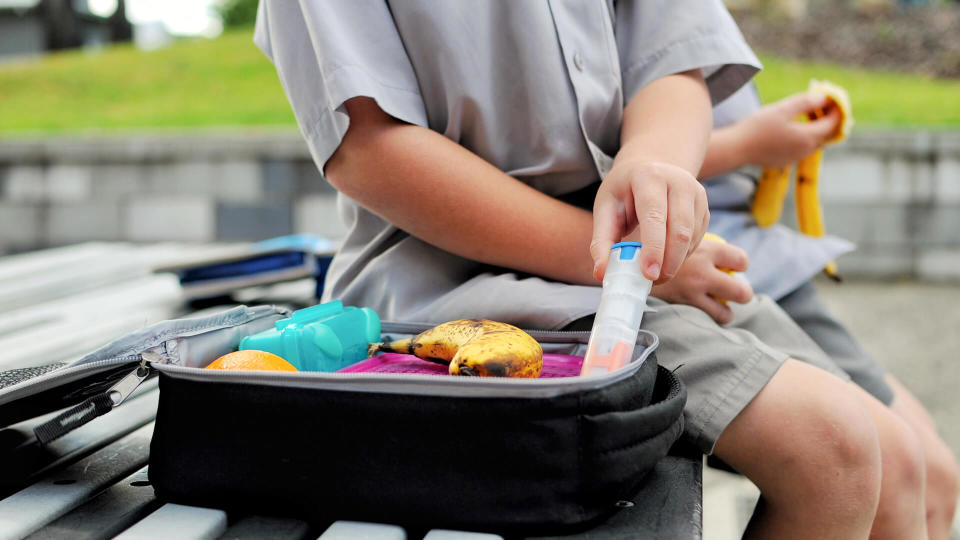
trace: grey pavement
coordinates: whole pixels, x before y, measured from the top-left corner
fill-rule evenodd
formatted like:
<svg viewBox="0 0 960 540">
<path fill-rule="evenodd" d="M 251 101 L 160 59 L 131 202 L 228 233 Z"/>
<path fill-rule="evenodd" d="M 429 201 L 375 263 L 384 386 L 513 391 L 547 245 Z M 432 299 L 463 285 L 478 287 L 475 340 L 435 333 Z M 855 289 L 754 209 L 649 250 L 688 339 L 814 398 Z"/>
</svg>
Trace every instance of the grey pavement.
<svg viewBox="0 0 960 540">
<path fill-rule="evenodd" d="M 936 284 L 907 281 L 895 282 L 874 282 L 854 281 L 841 284 L 819 283 L 818 289 L 834 313 L 889 372 L 899 379 L 928 409 L 936 421 L 944 439 L 956 454 L 960 455 L 960 359 L 960 284 Z"/>
<path fill-rule="evenodd" d="M 960 455 L 960 353 L 960 283 L 924 283 L 912 281 L 871 281 L 853 280 L 838 285 L 827 281 L 818 282 L 818 290 L 834 314 L 843 322 L 880 364 L 901 381 L 926 407 L 935 420 L 944 439 L 956 455 Z M 704 540 L 725 540 L 739 537 L 751 512 L 758 493 L 755 487 L 743 477 L 708 469 L 704 478 Z M 953 538 L 959 538 L 957 520 Z"/>
</svg>

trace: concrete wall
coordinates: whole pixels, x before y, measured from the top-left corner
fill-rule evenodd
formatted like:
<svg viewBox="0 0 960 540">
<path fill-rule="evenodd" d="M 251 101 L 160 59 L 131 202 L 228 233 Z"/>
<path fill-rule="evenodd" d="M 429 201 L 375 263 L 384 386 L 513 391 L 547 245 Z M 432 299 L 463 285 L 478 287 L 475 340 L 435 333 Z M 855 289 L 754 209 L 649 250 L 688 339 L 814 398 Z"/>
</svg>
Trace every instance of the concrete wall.
<svg viewBox="0 0 960 540">
<path fill-rule="evenodd" d="M 838 261 L 844 274 L 887 277 L 910 277 L 934 280 L 951 280 L 960 278 L 960 132 L 889 132 L 857 134 L 845 145 L 828 148 L 825 154 L 821 178 L 821 194 L 827 231 L 858 243 L 858 250 Z"/>
<path fill-rule="evenodd" d="M 40 19 L 36 17 L 13 17 L 0 15 L 0 57 L 9 56 L 16 56 L 30 54 L 40 54 L 46 50 L 46 31 Z"/>
<path fill-rule="evenodd" d="M 0 138 L 0 251 L 13 251 L 92 240 L 158 241 L 256 240 L 292 232 L 308 232 L 338 239 L 345 231 L 336 213 L 333 189 L 320 177 L 298 132 L 279 132 L 17 140 Z M 845 144 L 826 151 L 821 184 L 827 230 L 857 242 L 860 249 L 838 261 L 844 275 L 960 280 L 960 132 L 858 132 Z M 783 221 L 793 223 L 792 203 L 787 203 Z"/>
<path fill-rule="evenodd" d="M 334 192 L 317 171 L 298 132 L 271 133 L 145 136 L 67 139 L 0 140 L 0 250 L 13 251 L 93 240 L 118 240 L 141 241 L 172 240 L 206 242 L 216 240 L 257 240 L 298 231 L 338 238 L 346 231 L 336 216 Z"/>
</svg>

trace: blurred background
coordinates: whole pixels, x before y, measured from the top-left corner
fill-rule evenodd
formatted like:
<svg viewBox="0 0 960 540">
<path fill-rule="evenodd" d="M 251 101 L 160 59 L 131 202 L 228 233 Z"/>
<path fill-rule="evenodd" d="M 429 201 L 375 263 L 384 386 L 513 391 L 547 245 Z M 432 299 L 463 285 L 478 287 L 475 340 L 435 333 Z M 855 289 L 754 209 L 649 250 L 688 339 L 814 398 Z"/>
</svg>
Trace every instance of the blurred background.
<svg viewBox="0 0 960 540">
<path fill-rule="evenodd" d="M 176 242 L 178 246 L 203 246 L 215 242 L 248 242 L 293 233 L 308 233 L 335 240 L 345 232 L 336 215 L 333 192 L 318 173 L 301 138 L 273 68 L 251 41 L 257 0 L 0 0 L 0 255 L 0 268 L 12 255 L 94 241 L 137 245 Z M 727 0 L 729 8 L 767 68 L 755 79 L 763 99 L 770 102 L 805 89 L 811 78 L 828 79 L 849 90 L 857 123 L 850 141 L 826 149 L 821 186 L 827 231 L 857 242 L 858 250 L 838 260 L 845 284 L 820 283 L 821 293 L 871 352 L 928 405 L 953 451 L 960 451 L 960 405 L 953 395 L 960 377 L 956 359 L 960 344 L 960 75 L 960 1 L 948 0 Z M 19 287 L 0 272 L 0 294 Z M 787 203 L 784 222 L 794 220 Z"/>
<path fill-rule="evenodd" d="M 344 232 L 331 207 L 331 193 L 311 162 L 272 66 L 251 42 L 256 0 L 0 0 L 0 252 L 11 253 L 90 240 L 180 241 L 255 240 L 297 231 L 336 237 Z M 846 87 L 853 97 L 856 126 L 851 142 L 828 149 L 822 189 L 830 231 L 857 242 L 860 249 L 842 261 L 848 276 L 950 279 L 959 276 L 960 176 L 960 3 L 951 1 L 857 0 L 729 0 L 730 8 L 767 68 L 756 79 L 763 98 L 769 102 L 804 89 L 810 78 L 828 79 Z"/>
</svg>

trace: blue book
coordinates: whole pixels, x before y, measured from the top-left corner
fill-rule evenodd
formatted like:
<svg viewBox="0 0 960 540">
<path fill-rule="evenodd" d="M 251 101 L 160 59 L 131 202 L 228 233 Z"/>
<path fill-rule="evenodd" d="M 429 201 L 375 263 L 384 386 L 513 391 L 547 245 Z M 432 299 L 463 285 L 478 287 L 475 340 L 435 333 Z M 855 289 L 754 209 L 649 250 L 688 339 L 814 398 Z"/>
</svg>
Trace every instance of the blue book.
<svg viewBox="0 0 960 540">
<path fill-rule="evenodd" d="M 158 269 L 162 271 L 174 272 L 179 278 L 186 299 L 199 299 L 227 295 L 241 288 L 267 285 L 311 277 L 317 280 L 316 298 L 322 294 L 323 280 L 337 246 L 329 239 L 302 234 L 273 238 L 255 243 L 237 253 Z"/>
</svg>

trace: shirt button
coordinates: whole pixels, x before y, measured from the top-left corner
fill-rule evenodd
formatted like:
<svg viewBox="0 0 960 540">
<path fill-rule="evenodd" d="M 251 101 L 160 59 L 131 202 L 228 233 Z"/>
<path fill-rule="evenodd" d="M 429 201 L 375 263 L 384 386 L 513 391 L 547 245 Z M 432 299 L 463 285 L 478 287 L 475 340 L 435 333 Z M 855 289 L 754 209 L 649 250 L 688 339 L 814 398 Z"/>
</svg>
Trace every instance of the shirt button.
<svg viewBox="0 0 960 540">
<path fill-rule="evenodd" d="M 574 65 L 578 71 L 583 71 L 583 58 L 580 52 L 576 52 L 573 57 L 573 61 Z"/>
</svg>

